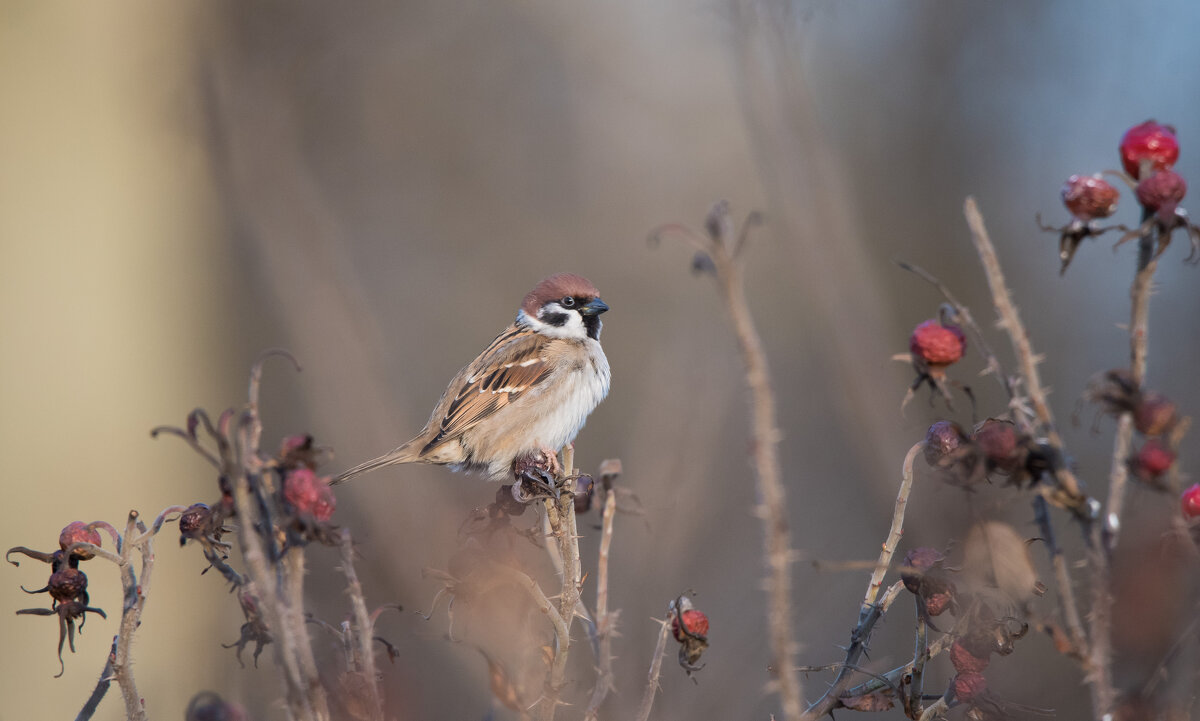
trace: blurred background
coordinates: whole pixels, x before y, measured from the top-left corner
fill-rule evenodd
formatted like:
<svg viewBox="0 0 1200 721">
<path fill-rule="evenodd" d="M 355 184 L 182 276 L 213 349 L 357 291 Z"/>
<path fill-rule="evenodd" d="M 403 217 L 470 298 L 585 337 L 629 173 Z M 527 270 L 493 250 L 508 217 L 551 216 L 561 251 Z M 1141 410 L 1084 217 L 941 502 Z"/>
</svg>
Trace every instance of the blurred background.
<svg viewBox="0 0 1200 721">
<path fill-rule="evenodd" d="M 1200 174 L 1200 47 L 1194 2 L 746 2 L 717 0 L 607 3 L 383 1 L 356 3 L 114 0 L 103 4 L 10 0 L 0 3 L 0 450 L 6 473 L 0 545 L 50 549 L 67 521 L 108 519 L 216 498 L 209 467 L 179 441 L 149 439 L 150 427 L 243 402 L 247 368 L 263 348 L 288 347 L 305 370 L 269 365 L 264 389 L 265 447 L 304 431 L 337 450 L 331 473 L 387 450 L 416 433 L 450 377 L 512 319 L 522 296 L 540 277 L 564 269 L 587 275 L 611 307 L 603 335 L 614 387 L 577 442 L 577 465 L 588 471 L 617 456 L 645 514 L 617 517 L 611 604 L 621 609 L 616 688 L 605 716 L 627 718 L 639 697 L 665 603 L 688 590 L 712 620 L 707 665 L 693 684 L 668 657 L 654 718 L 767 718 L 779 705 L 768 689 L 760 549 L 741 362 L 711 279 L 691 274 L 683 245 L 646 243 L 655 225 L 678 221 L 698 226 L 715 199 L 768 217 L 749 250 L 748 285 L 778 392 L 795 566 L 795 623 L 801 664 L 839 661 L 869 574 L 823 570 L 810 561 L 873 560 L 886 533 L 904 451 L 939 417 L 972 423 L 969 403 L 900 405 L 912 368 L 889 359 L 942 300 L 929 285 L 895 267 L 897 258 L 920 264 L 946 281 L 988 329 L 994 313 L 960 211 L 966 195 L 977 197 L 1032 336 L 1067 444 L 1091 493 L 1104 494 L 1114 422 L 1070 419 L 1089 375 L 1128 363 L 1126 323 L 1135 249 L 1088 241 L 1060 279 L 1056 236 L 1038 231 L 1033 215 L 1065 224 L 1057 193 L 1066 176 L 1116 167 L 1120 133 L 1149 116 L 1178 127 L 1184 177 Z M 402 653 L 383 673 L 395 719 L 483 719 L 492 709 L 485 661 L 467 640 L 448 641 L 445 607 L 424 621 L 438 587 L 420 569 L 447 567 L 468 511 L 491 502 L 496 486 L 438 468 L 393 467 L 340 489 L 336 521 L 354 529 L 369 604 L 402 603 L 378 628 Z M 135 649 L 135 671 L 152 718 L 179 719 L 194 692 L 209 687 L 247 703 L 255 719 L 283 718 L 273 664 L 240 668 L 230 649 L 243 619 L 222 581 L 169 531 L 160 539 L 152 593 Z M 120 605 L 116 568 L 89 565 L 93 603 L 111 615 L 90 620 L 58 680 L 55 619 L 13 615 L 47 600 L 20 592 L 44 585 L 44 565 L 5 566 L 0 602 L 0 720 L 73 717 L 92 689 L 115 631 Z M 1125 688 L 1143 684 L 1183 627 L 1195 597 L 1195 571 L 1159 548 L 1176 497 L 1134 488 L 1118 569 L 1117 681 Z M 1194 416 L 1200 408 L 1200 270 L 1182 265 L 1187 242 L 1179 236 L 1161 261 L 1151 320 L 1149 381 Z M 945 547 L 977 519 L 1003 519 L 1034 537 L 1027 495 L 987 490 L 968 498 L 919 474 L 903 544 Z M 1079 719 L 1089 707 L 1079 668 L 1034 636 L 988 672 L 1001 697 Z M 335 550 L 312 549 L 311 608 L 334 624 L 346 613 Z M 871 668 L 891 668 L 911 653 L 911 598 L 904 597 L 874 642 Z M 951 374 L 975 389 L 981 419 L 1005 404 L 974 355 Z M 585 571 L 595 563 L 595 518 L 584 522 Z M 570 695 L 590 692 L 591 673 L 581 660 Z M 1059 531 L 1077 558 L 1076 528 L 1059 516 Z M 926 683 L 940 691 L 950 672 L 939 660 Z M 122 717 L 115 689 L 96 718 Z M 1134 224 L 1137 210 L 1127 191 L 1117 220 Z M 1200 454 L 1185 442 L 1180 467 L 1196 468 Z M 996 331 L 992 342 L 1011 369 L 1008 340 Z M 826 679 L 813 674 L 805 692 L 815 699 Z"/>
</svg>

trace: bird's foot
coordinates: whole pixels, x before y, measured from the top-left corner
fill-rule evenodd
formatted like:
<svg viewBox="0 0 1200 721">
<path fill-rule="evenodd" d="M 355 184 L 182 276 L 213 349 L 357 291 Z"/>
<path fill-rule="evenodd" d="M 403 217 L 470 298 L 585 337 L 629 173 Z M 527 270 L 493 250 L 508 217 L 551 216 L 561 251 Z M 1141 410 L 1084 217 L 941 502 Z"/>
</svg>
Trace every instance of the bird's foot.
<svg viewBox="0 0 1200 721">
<path fill-rule="evenodd" d="M 513 496 L 519 501 L 527 503 L 538 498 L 559 498 L 561 494 L 560 478 L 562 469 L 555 453 L 548 449 L 543 449 L 537 453 L 514 461 L 513 471 L 516 482 L 513 487 Z"/>
</svg>

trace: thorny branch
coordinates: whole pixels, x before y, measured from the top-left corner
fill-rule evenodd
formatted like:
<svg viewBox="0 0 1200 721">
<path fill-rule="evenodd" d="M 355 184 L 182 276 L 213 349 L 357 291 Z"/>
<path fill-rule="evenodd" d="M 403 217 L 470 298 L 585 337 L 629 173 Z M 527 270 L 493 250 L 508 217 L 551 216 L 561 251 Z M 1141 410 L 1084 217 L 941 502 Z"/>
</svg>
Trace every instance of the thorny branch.
<svg viewBox="0 0 1200 721">
<path fill-rule="evenodd" d="M 609 559 L 614 527 L 614 520 L 617 509 L 615 490 L 612 486 L 612 479 L 620 470 L 619 462 L 606 461 L 601 467 L 601 481 L 604 492 L 604 502 L 602 508 L 602 526 L 597 567 L 597 584 L 596 621 L 598 644 L 597 681 L 585 713 L 585 721 L 595 721 L 601 705 L 613 687 L 612 652 L 612 637 L 615 631 L 616 613 L 610 612 L 608 607 Z"/>
<path fill-rule="evenodd" d="M 354 670 L 363 676 L 368 696 L 369 709 L 373 721 L 381 721 L 384 717 L 382 701 L 378 685 L 378 674 L 374 651 L 374 623 L 366 606 L 362 587 L 354 567 L 354 549 L 350 531 L 344 528 L 340 534 L 341 568 L 347 582 L 347 593 L 351 600 L 358 647 L 348 656 L 356 661 Z"/>
<path fill-rule="evenodd" d="M 552 721 L 559 704 L 559 694 L 565 683 L 565 676 L 570 647 L 570 628 L 580 602 L 581 569 L 573 494 L 576 481 L 573 466 L 574 454 L 572 446 L 568 445 L 563 454 L 564 477 L 558 497 L 547 498 L 544 503 L 547 521 L 561 561 L 561 587 L 558 613 L 559 621 L 555 623 L 556 641 L 548 684 L 539 707 L 538 716 L 542 721 Z"/>
<path fill-rule="evenodd" d="M 1154 252 L 1158 230 L 1152 223 L 1149 231 L 1139 238 L 1136 274 L 1131 289 L 1131 319 L 1129 327 L 1131 361 L 1130 372 L 1134 386 L 1140 389 L 1144 383 L 1147 368 L 1150 298 L 1157 264 Z M 1105 512 L 1104 537 L 1105 551 L 1110 554 L 1115 550 L 1119 537 L 1121 519 L 1129 474 L 1125 459 L 1129 458 L 1134 424 L 1131 412 L 1127 411 L 1120 414 L 1114 438 L 1109 490 Z M 1153 213 L 1148 210 L 1143 210 L 1143 226 Z"/>
<path fill-rule="evenodd" d="M 995 249 L 991 241 L 974 198 L 969 196 L 964 203 L 964 211 L 974 243 L 986 276 L 996 310 L 1000 317 L 999 324 L 1010 337 L 1020 370 L 1020 375 L 1033 410 L 1040 424 L 1040 430 L 1061 459 L 1065 458 L 1064 444 L 1057 430 L 1037 368 L 1040 358 L 1036 355 L 1007 286 Z M 1050 500 L 1073 511 L 1082 518 L 1089 518 L 1092 512 L 1088 507 L 1089 499 L 1081 492 L 1079 483 L 1071 469 L 1063 462 L 1055 463 L 1052 471 L 1062 494 L 1051 495 Z"/>
<path fill-rule="evenodd" d="M 875 624 L 886 611 L 904 584 L 898 581 L 891 586 L 884 595 L 883 601 L 879 599 L 884 577 L 889 569 L 897 546 L 902 535 L 905 513 L 912 486 L 914 459 L 924 446 L 924 441 L 910 447 L 902 465 L 902 476 L 888 536 L 883 546 L 861 605 L 858 625 L 851 634 L 851 642 L 834 681 L 826 692 L 806 710 L 806 717 L 810 719 L 819 718 L 838 706 L 843 693 L 849 685 L 850 675 L 865 651 Z"/>
<path fill-rule="evenodd" d="M 764 556 L 769 572 L 766 580 L 768 635 L 771 653 L 771 668 L 780 692 L 783 716 L 786 721 L 796 721 L 802 717 L 802 692 L 794 661 L 795 644 L 792 638 L 791 585 L 792 552 L 789 527 L 786 518 L 787 504 L 777 447 L 780 437 L 776 421 L 775 402 L 767 359 L 745 295 L 741 253 L 748 229 L 761 220 L 755 213 L 747 217 L 741 230 L 735 230 L 727 202 L 720 201 L 710 210 L 705 223 L 707 239 L 685 226 L 673 224 L 661 227 L 650 236 L 655 240 L 667 234 L 679 235 L 698 252 L 693 267 L 712 270 L 729 313 L 744 363 L 752 404 L 752 459 L 757 479 L 759 504 L 756 510 L 764 528 Z"/>
<path fill-rule="evenodd" d="M 659 682 L 662 660 L 668 638 L 671 632 L 671 624 L 669 620 L 656 620 L 661 626 L 647 676 L 647 683 L 635 720 L 640 721 L 648 721 L 656 694 L 659 689 Z"/>
</svg>

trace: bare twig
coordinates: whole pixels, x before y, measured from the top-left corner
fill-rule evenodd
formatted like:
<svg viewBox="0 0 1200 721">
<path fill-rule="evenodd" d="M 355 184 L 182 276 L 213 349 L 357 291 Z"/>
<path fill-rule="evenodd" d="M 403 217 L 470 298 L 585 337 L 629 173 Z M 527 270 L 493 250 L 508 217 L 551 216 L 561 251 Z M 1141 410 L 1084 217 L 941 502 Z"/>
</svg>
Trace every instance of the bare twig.
<svg viewBox="0 0 1200 721">
<path fill-rule="evenodd" d="M 669 620 L 661 620 L 655 619 L 661 626 L 647 676 L 647 682 L 638 711 L 635 717 L 636 721 L 648 721 L 656 694 L 659 688 L 659 680 L 661 673 L 661 666 L 667 640 L 670 633 L 671 625 Z"/>
<path fill-rule="evenodd" d="M 1061 458 L 1065 458 L 1064 445 L 1056 427 L 1037 368 L 1039 362 L 1009 291 L 997 256 L 974 198 L 969 196 L 964 203 L 964 211 L 974 244 L 985 272 L 995 307 L 1000 318 L 999 324 L 1009 335 L 1029 400 L 1040 424 L 1040 429 Z M 1069 508 L 1086 517 L 1089 512 L 1086 507 L 1088 499 L 1081 493 L 1079 482 L 1065 463 L 1057 463 L 1052 470 L 1062 495 L 1051 498 L 1057 504 Z"/>
<path fill-rule="evenodd" d="M 567 468 L 568 478 L 564 481 L 561 494 L 556 498 L 548 498 L 545 502 L 546 516 L 562 562 L 561 577 L 561 590 L 559 598 L 559 615 L 565 628 L 561 633 L 556 633 L 556 645 L 547 689 L 539 708 L 539 718 L 543 721 L 551 721 L 554 717 L 558 703 L 558 695 L 565 682 L 565 673 L 570 647 L 570 637 L 569 630 L 579 602 L 580 564 L 573 495 L 574 483 Z"/>
<path fill-rule="evenodd" d="M 292 717 L 300 721 L 325 721 L 329 718 L 328 703 L 317 673 L 304 613 L 302 591 L 304 560 L 298 548 L 287 553 L 279 564 L 273 563 L 279 553 L 271 533 L 264 538 L 259 532 L 260 528 L 273 528 L 267 505 L 261 496 L 266 475 L 263 461 L 258 455 L 257 440 L 261 433 L 261 425 L 255 411 L 262 360 L 269 356 L 265 353 L 251 374 L 250 403 L 233 435 L 234 447 L 224 470 L 231 481 L 238 523 L 238 537 L 249 578 L 248 589 L 254 596 L 272 635 L 274 654 L 284 680 L 287 706 Z"/>
<path fill-rule="evenodd" d="M 145 532 L 145 526 L 140 521 L 138 511 L 130 511 L 120 551 L 122 583 L 124 591 L 123 613 L 111 660 L 112 676 L 119 686 L 125 706 L 127 719 L 134 721 L 144 721 L 146 717 L 129 662 L 133 638 L 140 623 L 140 617 L 146 601 L 154 557 L 151 541 L 137 546 L 142 555 L 141 581 L 140 585 L 133 570 L 131 555 L 135 545 L 129 542 L 140 531 Z"/>
<path fill-rule="evenodd" d="M 1110 631 L 1112 599 L 1109 583 L 1108 559 L 1104 549 L 1102 524 L 1093 523 L 1095 502 L 1082 494 L 1078 481 L 1065 463 L 1056 463 L 1052 469 L 1060 492 L 1047 495 L 1047 499 L 1074 512 L 1084 522 L 1088 542 L 1086 552 L 1091 569 L 1092 610 L 1090 616 L 1090 637 L 1088 681 L 1091 692 L 1094 716 L 1101 718 L 1111 713 L 1115 700 L 1115 692 L 1112 683 Z M 1066 458 L 1063 443 L 1056 429 L 1037 370 L 1037 358 L 1009 293 L 995 252 L 974 199 L 968 196 L 964 205 L 964 210 L 976 249 L 981 259 L 1002 327 L 1010 336 L 1030 401 L 1050 445 L 1061 458 Z"/>
<path fill-rule="evenodd" d="M 374 623 L 367 609 L 361 584 L 354 567 L 354 552 L 352 539 L 349 529 L 342 529 L 340 539 L 341 567 L 347 581 L 347 594 L 350 596 L 354 619 L 356 648 L 350 656 L 356 661 L 354 670 L 359 672 L 366 680 L 371 718 L 375 721 L 381 721 L 384 717 L 382 702 L 378 686 L 378 673 L 375 660 L 373 639 L 374 635 Z"/>
<path fill-rule="evenodd" d="M 617 614 L 610 614 L 608 609 L 609 557 L 613 535 L 614 519 L 616 512 L 616 494 L 608 479 L 604 479 L 604 504 L 602 508 L 602 528 L 597 567 L 597 586 L 596 623 L 599 649 L 597 663 L 597 681 L 585 713 L 585 721 L 595 721 L 601 705 L 613 687 L 612 655 L 611 642 Z"/>
<path fill-rule="evenodd" d="M 75 721 L 88 721 L 92 718 L 110 687 L 113 680 L 113 661 L 115 657 L 117 644 L 120 636 L 114 636 L 112 647 L 109 654 L 96 686 L 76 717 Z"/>
<path fill-rule="evenodd" d="M 1156 231 L 1151 231 L 1139 239 L 1137 269 L 1131 289 L 1131 320 L 1129 328 L 1131 361 L 1130 371 L 1134 386 L 1140 389 L 1144 383 L 1147 367 L 1150 297 L 1157 264 L 1153 253 Z M 1126 462 L 1130 454 L 1133 426 L 1132 414 L 1124 411 L 1119 418 L 1114 440 L 1109 490 L 1105 512 L 1105 529 L 1104 538 L 1106 551 L 1111 554 L 1117 544 L 1121 528 L 1120 523 L 1129 476 Z M 1150 211 L 1143 211 L 1143 221 L 1150 215 Z"/>
<path fill-rule="evenodd" d="M 733 253 L 745 246 L 732 226 L 728 204 L 719 201 L 710 212 L 705 225 L 709 235 L 707 240 L 688 228 L 677 225 L 663 226 L 651 236 L 656 238 L 666 233 L 677 234 L 711 261 L 722 297 L 728 309 L 742 356 L 752 401 L 752 459 L 757 479 L 759 504 L 756 512 L 762 521 L 764 533 L 764 557 L 769 571 L 766 581 L 768 634 L 771 656 L 771 671 L 777 681 L 785 721 L 796 721 L 802 717 L 802 696 L 799 678 L 795 671 L 793 631 L 791 608 L 791 567 L 793 556 L 786 514 L 787 504 L 777 447 L 780 437 L 776 422 L 775 402 L 767 359 L 745 295 L 741 258 Z"/>
<path fill-rule="evenodd" d="M 1057 541 L 1051 521 L 1047 501 L 1041 496 L 1036 496 L 1033 502 L 1036 521 L 1039 527 L 1041 536 L 1046 545 L 1055 575 L 1060 605 L 1069 634 L 1073 650 L 1072 654 L 1076 659 L 1086 663 L 1087 640 L 1084 634 L 1082 623 L 1074 593 L 1073 586 L 1065 558 Z"/>
<path fill-rule="evenodd" d="M 907 700 L 907 715 L 911 718 L 919 716 L 923 709 L 922 698 L 924 666 L 928 658 L 928 626 L 925 615 L 919 606 L 916 613 L 915 643 L 910 685 Z"/>
<path fill-rule="evenodd" d="M 887 688 L 896 688 L 906 676 L 913 673 L 917 663 L 922 663 L 936 657 L 947 650 L 952 644 L 955 638 L 953 634 L 945 634 L 927 647 L 923 657 L 912 659 L 905 664 L 849 689 L 842 693 L 841 697 L 852 697 L 864 695 Z M 840 668 L 841 664 L 834 664 L 833 667 Z"/>
<path fill-rule="evenodd" d="M 903 533 L 904 518 L 913 480 L 913 464 L 916 456 L 924 446 L 924 440 L 913 445 L 906 454 L 902 466 L 902 475 L 900 487 L 896 498 L 892 520 L 888 536 L 883 545 L 870 580 L 860 611 L 860 616 L 865 616 L 874 604 L 882 586 L 883 580 L 889 568 L 896 549 Z"/>
<path fill-rule="evenodd" d="M 851 641 L 847 649 L 845 659 L 840 665 L 838 673 L 834 681 L 823 695 L 806 710 L 804 718 L 811 720 L 820 718 L 839 706 L 849 684 L 851 674 L 858 666 L 859 661 L 866 652 L 875 625 L 886 613 L 903 588 L 903 581 L 896 581 L 883 594 L 881 598 L 866 609 L 866 614 L 860 617 L 859 623 L 851 633 Z"/>
<path fill-rule="evenodd" d="M 901 581 L 894 582 L 880 602 L 879 597 L 885 575 L 890 567 L 897 546 L 902 535 L 905 513 L 912 486 L 914 459 L 924 446 L 924 441 L 915 444 L 908 450 L 902 465 L 902 476 L 888 536 L 883 545 L 861 605 L 858 626 L 851 632 L 851 642 L 847 650 L 845 658 L 834 681 L 818 701 L 809 706 L 806 712 L 806 718 L 816 719 L 836 708 L 843 693 L 849 685 L 851 672 L 865 652 L 875 623 L 884 614 L 903 586 Z"/>
</svg>

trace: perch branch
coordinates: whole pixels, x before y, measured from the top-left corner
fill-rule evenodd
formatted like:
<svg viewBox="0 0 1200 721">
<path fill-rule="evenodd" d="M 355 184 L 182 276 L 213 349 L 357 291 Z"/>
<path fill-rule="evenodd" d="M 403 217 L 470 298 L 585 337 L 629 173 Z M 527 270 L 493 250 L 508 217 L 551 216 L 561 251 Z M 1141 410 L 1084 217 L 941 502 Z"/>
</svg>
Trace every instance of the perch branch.
<svg viewBox="0 0 1200 721">
<path fill-rule="evenodd" d="M 597 662 L 598 670 L 598 677 L 584 717 L 586 721 L 596 721 L 600 706 L 613 686 L 612 658 L 611 641 L 615 623 L 615 614 L 610 615 L 608 608 L 609 559 L 616 509 L 616 491 L 606 483 L 602 513 L 602 528 L 597 567 L 597 588 L 596 621 L 599 650 Z"/>
</svg>

